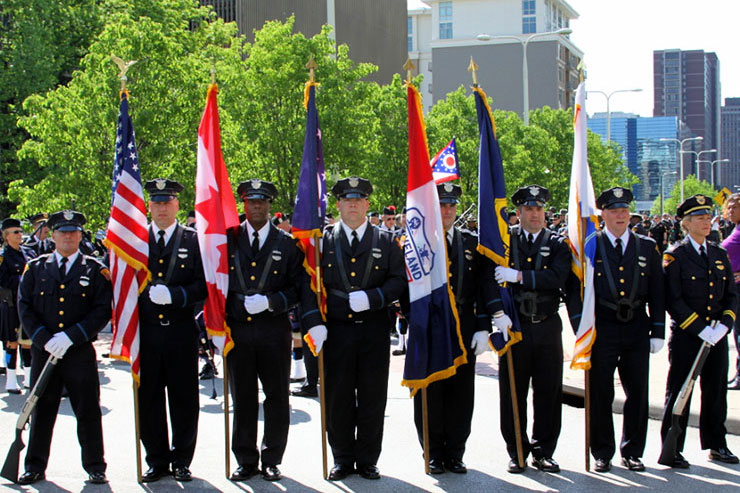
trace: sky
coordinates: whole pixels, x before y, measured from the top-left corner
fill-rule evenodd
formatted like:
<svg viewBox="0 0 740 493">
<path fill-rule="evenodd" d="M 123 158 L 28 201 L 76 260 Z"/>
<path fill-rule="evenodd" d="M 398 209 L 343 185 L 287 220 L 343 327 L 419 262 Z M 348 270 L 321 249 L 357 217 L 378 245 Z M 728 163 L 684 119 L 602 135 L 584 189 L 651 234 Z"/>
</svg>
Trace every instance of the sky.
<svg viewBox="0 0 740 493">
<path fill-rule="evenodd" d="M 719 60 L 722 105 L 725 97 L 740 97 L 740 56 L 737 51 L 740 47 L 740 0 L 566 0 L 579 14 L 579 18 L 570 22 L 573 32 L 570 37 L 574 44 L 583 51 L 587 74 L 587 89 L 608 92 L 621 89 L 641 88 L 643 92 L 615 94 L 610 100 L 610 110 L 634 113 L 644 116 L 653 116 L 653 74 L 652 55 L 654 50 L 678 48 L 684 50 L 702 49 L 706 52 L 715 52 Z M 587 112 L 591 114 L 606 110 L 606 97 L 593 93 L 588 99 Z"/>
</svg>

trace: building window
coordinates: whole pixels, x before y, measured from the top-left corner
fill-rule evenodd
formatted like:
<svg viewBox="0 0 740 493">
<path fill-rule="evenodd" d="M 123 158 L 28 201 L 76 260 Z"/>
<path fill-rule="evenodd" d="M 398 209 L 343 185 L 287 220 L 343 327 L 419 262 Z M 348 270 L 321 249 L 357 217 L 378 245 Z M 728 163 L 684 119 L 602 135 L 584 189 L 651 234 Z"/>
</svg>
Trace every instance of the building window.
<svg viewBox="0 0 740 493">
<path fill-rule="evenodd" d="M 406 50 L 410 52 L 413 51 L 413 20 L 411 16 L 409 16 L 408 19 L 408 25 L 407 29 L 408 33 L 407 35 L 408 41 L 407 40 L 408 46 Z"/>
<path fill-rule="evenodd" d="M 523 34 L 534 33 L 536 32 L 536 12 L 535 8 L 536 2 L 535 0 L 522 0 L 522 30 Z"/>
<path fill-rule="evenodd" d="M 439 35 L 440 39 L 452 39 L 452 1 L 448 1 L 444 2 L 439 2 Z"/>
</svg>

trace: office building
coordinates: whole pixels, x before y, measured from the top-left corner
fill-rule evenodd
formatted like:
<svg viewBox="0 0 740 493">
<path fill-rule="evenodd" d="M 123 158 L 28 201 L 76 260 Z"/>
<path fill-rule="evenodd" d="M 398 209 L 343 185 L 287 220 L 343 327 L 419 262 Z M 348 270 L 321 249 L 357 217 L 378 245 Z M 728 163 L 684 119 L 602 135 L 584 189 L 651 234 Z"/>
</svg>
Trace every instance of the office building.
<svg viewBox="0 0 740 493">
<path fill-rule="evenodd" d="M 201 4 L 211 4 L 222 19 L 228 22 L 235 21 L 239 28 L 240 33 L 246 35 L 250 42 L 254 40 L 253 31 L 262 27 L 266 21 L 277 20 L 284 21 L 291 15 L 295 15 L 294 30 L 310 37 L 320 32 L 322 25 L 327 24 L 332 17 L 337 44 L 348 44 L 350 51 L 349 56 L 353 61 L 374 63 L 380 69 L 369 78 L 382 83 L 389 83 L 394 74 L 403 72 L 403 65 L 407 57 L 406 43 L 403 35 L 406 34 L 406 0 L 204 0 L 200 0 Z M 329 12 L 332 5 L 334 12 Z"/>
<path fill-rule="evenodd" d="M 572 105 L 573 93 L 579 82 L 577 67 L 583 55 L 567 36 L 546 33 L 569 27 L 570 20 L 578 18 L 578 14 L 565 0 L 408 0 L 408 55 L 424 78 L 421 90 L 425 110 L 429 110 L 431 105 L 459 87 L 472 85 L 471 75 L 467 70 L 471 55 L 479 66 L 478 77 L 480 84 L 493 99 L 494 108 L 523 113 L 523 43 L 535 35 L 528 43 L 527 51 L 530 110 L 542 107 L 567 108 Z"/>
<path fill-rule="evenodd" d="M 730 160 L 726 163 L 717 163 L 715 167 L 715 179 L 718 188 L 725 187 L 734 192 L 736 191 L 736 186 L 740 186 L 740 98 L 725 98 L 725 104 L 721 109 L 721 158 Z"/>
</svg>

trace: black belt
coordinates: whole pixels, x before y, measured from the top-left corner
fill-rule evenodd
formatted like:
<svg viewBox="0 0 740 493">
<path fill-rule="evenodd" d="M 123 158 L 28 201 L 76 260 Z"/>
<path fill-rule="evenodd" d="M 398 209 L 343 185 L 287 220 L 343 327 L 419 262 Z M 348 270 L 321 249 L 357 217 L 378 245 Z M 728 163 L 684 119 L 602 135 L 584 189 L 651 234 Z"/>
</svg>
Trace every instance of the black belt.
<svg viewBox="0 0 740 493">
<path fill-rule="evenodd" d="M 525 322 L 533 324 L 538 324 L 550 317 L 552 315 L 533 315 L 529 316 L 525 315 L 520 312 L 519 317 L 519 322 Z"/>
<path fill-rule="evenodd" d="M 621 298 L 615 303 L 606 300 L 599 297 L 598 302 L 599 304 L 616 312 L 617 319 L 622 322 L 630 322 L 634 317 L 636 308 L 637 309 L 644 306 L 644 301 L 639 299 L 631 302 L 628 298 Z"/>
</svg>

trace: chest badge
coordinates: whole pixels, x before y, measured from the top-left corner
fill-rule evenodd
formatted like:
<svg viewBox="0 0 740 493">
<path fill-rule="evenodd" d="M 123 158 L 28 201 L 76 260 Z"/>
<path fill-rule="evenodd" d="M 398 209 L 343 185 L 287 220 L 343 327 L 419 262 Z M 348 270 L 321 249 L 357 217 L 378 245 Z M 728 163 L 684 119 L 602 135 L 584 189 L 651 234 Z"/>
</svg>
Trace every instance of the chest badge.
<svg viewBox="0 0 740 493">
<path fill-rule="evenodd" d="M 473 254 L 471 250 L 467 249 L 466 249 L 464 253 L 465 257 L 468 261 L 471 261 L 473 258 Z"/>
<path fill-rule="evenodd" d="M 643 268 L 646 267 L 647 263 L 647 261 L 646 257 L 642 256 L 638 256 L 638 265 Z"/>
<path fill-rule="evenodd" d="M 282 252 L 278 250 L 273 250 L 272 253 L 272 257 L 273 261 L 280 261 L 282 258 Z"/>
<path fill-rule="evenodd" d="M 372 256 L 377 259 L 383 258 L 382 257 L 382 250 L 379 248 L 373 248 L 372 251 Z"/>
<path fill-rule="evenodd" d="M 84 287 L 90 286 L 89 285 L 89 278 L 85 276 L 81 276 L 79 280 L 79 284 Z"/>
<path fill-rule="evenodd" d="M 550 247 L 548 246 L 542 246 L 540 250 L 540 255 L 544 257 L 548 257 L 550 254 Z"/>
<path fill-rule="evenodd" d="M 177 256 L 180 258 L 184 259 L 188 257 L 188 249 L 186 248 L 180 248 L 179 247 Z"/>
</svg>

